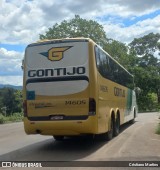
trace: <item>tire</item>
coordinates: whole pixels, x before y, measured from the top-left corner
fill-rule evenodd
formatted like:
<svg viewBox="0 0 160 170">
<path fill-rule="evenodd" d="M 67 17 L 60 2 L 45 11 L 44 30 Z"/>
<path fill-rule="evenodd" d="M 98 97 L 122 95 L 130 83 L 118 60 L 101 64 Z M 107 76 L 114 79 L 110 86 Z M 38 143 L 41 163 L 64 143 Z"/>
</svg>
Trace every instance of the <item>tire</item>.
<svg viewBox="0 0 160 170">
<path fill-rule="evenodd" d="M 113 134 L 114 136 L 118 136 L 120 129 L 120 121 L 119 117 L 117 117 L 115 122 L 114 123 L 114 127 Z"/>
<path fill-rule="evenodd" d="M 100 135 L 100 139 L 104 141 L 111 140 L 113 137 L 113 130 L 114 124 L 114 120 L 113 117 L 111 120 L 111 124 L 110 131 L 107 132 Z"/>
<path fill-rule="evenodd" d="M 134 124 L 135 122 L 136 114 L 136 110 L 134 110 L 134 118 L 131 120 L 130 121 L 131 124 Z"/>
<path fill-rule="evenodd" d="M 115 119 L 111 118 L 111 122 L 110 131 L 107 132 L 107 139 L 110 140 L 113 138 L 114 132 L 114 120 Z"/>
<path fill-rule="evenodd" d="M 53 136 L 56 141 L 62 141 L 64 138 L 64 136 L 55 136 L 57 135 Z"/>
</svg>

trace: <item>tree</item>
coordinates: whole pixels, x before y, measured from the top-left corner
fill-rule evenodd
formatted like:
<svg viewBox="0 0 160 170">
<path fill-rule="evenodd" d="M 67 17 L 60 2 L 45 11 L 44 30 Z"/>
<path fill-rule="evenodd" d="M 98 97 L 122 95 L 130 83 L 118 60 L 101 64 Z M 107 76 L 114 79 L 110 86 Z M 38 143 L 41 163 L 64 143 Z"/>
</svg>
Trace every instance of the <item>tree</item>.
<svg viewBox="0 0 160 170">
<path fill-rule="evenodd" d="M 16 112 L 21 112 L 22 110 L 22 92 L 20 90 L 16 90 L 11 88 L 2 88 L 4 89 L 0 89 L 0 108 L 1 112 L 5 112 L 3 111 L 5 107 L 6 108 L 6 112 L 7 116 L 8 116 Z"/>
<path fill-rule="evenodd" d="M 146 36 L 145 36 L 138 39 L 134 39 L 129 45 L 129 46 L 122 43 L 118 41 L 110 39 L 106 44 L 105 48 L 104 49 L 115 59 L 131 73 L 134 75 L 135 83 L 135 87 L 140 87 L 141 91 L 141 92 L 138 96 L 137 94 L 137 99 L 139 107 L 139 110 L 143 111 L 148 110 L 153 110 L 156 108 L 156 104 L 154 94 L 156 94 L 157 95 L 158 103 L 160 103 L 160 63 L 158 59 L 153 55 L 157 54 L 160 55 L 160 54 L 156 53 L 159 51 L 159 34 L 154 34 L 152 33 Z"/>
<path fill-rule="evenodd" d="M 154 53 L 158 50 L 159 52 L 160 48 L 160 44 L 159 39 L 160 41 L 160 35 L 159 33 L 155 34 L 153 33 L 149 33 L 149 34 L 144 36 L 140 38 L 136 38 L 129 44 L 131 48 L 135 50 L 137 55 L 143 56 L 146 55 L 150 54 L 154 55 Z M 158 55 L 160 56 L 160 52 Z"/>
<path fill-rule="evenodd" d="M 18 113 L 22 111 L 22 91 L 20 90 L 16 90 L 14 93 L 15 99 L 15 103 L 14 101 L 15 105 L 14 108 L 14 112 L 18 112 Z"/>
<path fill-rule="evenodd" d="M 142 90 L 143 88 L 143 91 L 154 93 L 158 94 L 157 95 L 158 103 L 160 106 L 160 60 L 154 55 L 158 55 L 160 58 L 160 52 L 159 54 L 160 46 L 160 41 L 159 43 L 160 38 L 160 34 L 156 34 L 151 33 L 149 34 L 137 39 L 135 39 L 129 44 L 131 48 L 131 50 L 135 51 L 138 56 L 139 56 L 139 60 L 138 67 L 141 67 L 139 68 L 135 68 L 135 74 L 137 78 L 138 76 L 137 81 L 139 78 L 139 82 L 138 80 L 137 83 Z M 138 72 L 136 71 L 139 70 Z M 145 87 L 144 85 L 145 83 Z"/>
<path fill-rule="evenodd" d="M 14 89 L 8 88 L 4 88 L 2 95 L 3 97 L 2 101 L 3 105 L 4 106 L 8 109 L 6 109 L 7 115 L 9 115 L 13 113 L 14 105 L 15 98 L 14 93 Z"/>
<path fill-rule="evenodd" d="M 134 67 L 136 65 L 137 61 L 137 56 L 129 51 L 129 47 L 123 43 L 115 40 L 109 39 L 104 48 L 109 54 L 123 66 L 129 71 L 132 72 L 132 67 Z"/>
<path fill-rule="evenodd" d="M 72 19 L 68 21 L 65 20 L 63 21 L 59 24 L 58 23 L 54 24 L 52 28 L 48 28 L 48 31 L 43 35 L 44 34 L 40 34 L 40 38 L 41 40 L 46 39 L 55 39 L 66 38 L 70 38 L 81 37 L 90 38 L 98 44 L 102 46 L 103 47 L 105 42 L 107 41 L 106 34 L 104 30 L 103 31 L 103 26 L 96 22 L 97 21 L 82 19 L 79 15 L 75 15 L 75 18 Z"/>
</svg>

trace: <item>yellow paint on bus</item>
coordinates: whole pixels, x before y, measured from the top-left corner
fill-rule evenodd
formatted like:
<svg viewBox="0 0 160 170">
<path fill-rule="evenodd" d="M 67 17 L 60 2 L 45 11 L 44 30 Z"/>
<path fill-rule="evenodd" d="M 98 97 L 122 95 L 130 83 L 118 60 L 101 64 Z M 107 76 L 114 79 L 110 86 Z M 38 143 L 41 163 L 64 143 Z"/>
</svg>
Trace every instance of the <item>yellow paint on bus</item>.
<svg viewBox="0 0 160 170">
<path fill-rule="evenodd" d="M 23 79 L 24 125 L 25 132 L 28 134 L 33 134 L 52 135 L 57 139 L 66 136 L 94 134 L 102 134 L 110 138 L 119 134 L 119 126 L 130 120 L 134 120 L 137 114 L 136 96 L 133 87 L 133 76 L 98 45 L 90 39 L 86 38 L 73 38 L 71 39 L 49 40 L 31 44 L 27 46 L 23 63 L 24 73 Z"/>
</svg>

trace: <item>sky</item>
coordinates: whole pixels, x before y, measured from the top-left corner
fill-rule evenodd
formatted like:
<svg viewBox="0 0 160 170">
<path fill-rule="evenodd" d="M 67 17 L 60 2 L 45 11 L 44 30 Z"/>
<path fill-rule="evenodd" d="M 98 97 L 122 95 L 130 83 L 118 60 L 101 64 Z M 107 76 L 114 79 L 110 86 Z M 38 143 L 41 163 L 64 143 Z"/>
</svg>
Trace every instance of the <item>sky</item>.
<svg viewBox="0 0 160 170">
<path fill-rule="evenodd" d="M 0 84 L 22 85 L 22 77 L 23 73 L 21 69 L 21 65 L 24 54 L 25 47 L 29 44 L 38 40 L 39 38 L 39 34 L 43 34 L 47 31 L 49 27 L 52 27 L 55 23 L 59 23 L 64 20 L 68 20 L 74 18 L 75 15 L 80 15 L 81 18 L 90 19 L 94 20 L 101 24 L 104 28 L 107 37 L 126 43 L 131 42 L 134 38 L 138 38 L 148 34 L 151 32 L 156 33 L 160 33 L 160 0 L 48 0 L 0 0 Z"/>
</svg>

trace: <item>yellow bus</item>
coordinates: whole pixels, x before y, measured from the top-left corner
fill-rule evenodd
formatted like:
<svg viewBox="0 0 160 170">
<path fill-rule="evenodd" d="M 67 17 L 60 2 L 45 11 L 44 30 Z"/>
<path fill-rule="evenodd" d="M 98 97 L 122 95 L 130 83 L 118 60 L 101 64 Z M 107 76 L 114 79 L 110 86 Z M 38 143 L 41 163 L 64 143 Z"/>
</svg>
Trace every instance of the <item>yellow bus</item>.
<svg viewBox="0 0 160 170">
<path fill-rule="evenodd" d="M 24 70 L 23 87 L 24 127 L 26 134 L 31 134 L 52 135 L 57 140 L 62 140 L 65 136 L 90 135 L 102 134 L 104 139 L 112 139 L 112 137 L 118 135 L 120 126 L 126 122 L 134 120 L 137 114 L 136 95 L 135 97 L 133 76 L 98 45 L 90 39 L 86 38 L 67 38 L 69 39 L 49 40 L 41 41 L 31 44 L 26 47 L 23 65 Z"/>
</svg>

